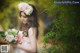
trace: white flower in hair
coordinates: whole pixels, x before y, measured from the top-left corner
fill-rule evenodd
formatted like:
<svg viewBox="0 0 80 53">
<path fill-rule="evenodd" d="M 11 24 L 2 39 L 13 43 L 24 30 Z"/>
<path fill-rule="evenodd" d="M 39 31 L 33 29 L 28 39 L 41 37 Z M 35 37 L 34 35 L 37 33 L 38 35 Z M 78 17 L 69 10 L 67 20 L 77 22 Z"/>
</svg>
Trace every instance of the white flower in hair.
<svg viewBox="0 0 80 53">
<path fill-rule="evenodd" d="M 22 3 L 19 4 L 18 7 L 20 11 L 24 11 L 25 10 L 25 6 L 29 4 L 27 4 L 22 2 Z"/>
<path fill-rule="evenodd" d="M 28 15 L 32 15 L 31 14 L 33 11 L 32 5 L 31 7 L 29 4 L 22 2 L 18 5 L 19 10 L 25 12 L 27 16 Z"/>
</svg>

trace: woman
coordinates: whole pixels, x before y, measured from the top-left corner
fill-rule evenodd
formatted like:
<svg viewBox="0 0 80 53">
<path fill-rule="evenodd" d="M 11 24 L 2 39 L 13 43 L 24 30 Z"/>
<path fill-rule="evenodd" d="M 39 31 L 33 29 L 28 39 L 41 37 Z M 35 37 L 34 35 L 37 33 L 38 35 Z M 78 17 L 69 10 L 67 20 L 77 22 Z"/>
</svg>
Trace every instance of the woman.
<svg viewBox="0 0 80 53">
<path fill-rule="evenodd" d="M 18 6 L 20 11 L 19 15 L 21 19 L 20 31 L 23 31 L 23 35 L 22 33 L 23 36 L 19 41 L 17 45 L 14 46 L 14 50 L 13 53 L 36 53 L 37 49 L 37 45 L 38 31 L 38 24 L 37 13 L 36 9 L 33 5 L 25 3 L 20 3 Z M 20 35 L 21 35 L 21 34 L 20 33 Z"/>
</svg>

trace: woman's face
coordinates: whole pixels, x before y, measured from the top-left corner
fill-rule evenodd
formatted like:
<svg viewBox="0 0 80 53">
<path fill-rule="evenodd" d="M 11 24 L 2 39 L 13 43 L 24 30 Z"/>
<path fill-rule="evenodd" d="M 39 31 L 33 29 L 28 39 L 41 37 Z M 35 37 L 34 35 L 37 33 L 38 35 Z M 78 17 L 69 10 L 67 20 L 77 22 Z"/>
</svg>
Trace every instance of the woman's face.
<svg viewBox="0 0 80 53">
<path fill-rule="evenodd" d="M 21 12 L 21 20 L 23 24 L 29 23 L 28 22 L 28 17 L 23 13 L 25 12 Z"/>
</svg>

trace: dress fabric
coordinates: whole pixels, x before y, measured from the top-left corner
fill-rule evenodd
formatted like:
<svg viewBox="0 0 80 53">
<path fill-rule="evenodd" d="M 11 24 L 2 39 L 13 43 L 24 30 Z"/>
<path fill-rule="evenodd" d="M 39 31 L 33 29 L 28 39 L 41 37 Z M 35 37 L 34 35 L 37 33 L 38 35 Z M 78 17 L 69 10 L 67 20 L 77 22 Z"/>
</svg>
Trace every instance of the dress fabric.
<svg viewBox="0 0 80 53">
<path fill-rule="evenodd" d="M 30 44 L 30 42 L 29 37 L 23 37 L 21 41 L 21 45 L 24 47 L 29 48 Z M 13 53 L 29 53 L 25 51 L 17 48 L 13 48 Z"/>
</svg>

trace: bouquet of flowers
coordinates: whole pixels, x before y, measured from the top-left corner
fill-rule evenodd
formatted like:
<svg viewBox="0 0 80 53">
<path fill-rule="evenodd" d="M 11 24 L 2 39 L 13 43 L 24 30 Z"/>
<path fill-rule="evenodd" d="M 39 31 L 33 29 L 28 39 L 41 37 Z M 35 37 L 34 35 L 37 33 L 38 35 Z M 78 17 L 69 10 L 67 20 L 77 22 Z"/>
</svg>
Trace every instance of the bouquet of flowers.
<svg viewBox="0 0 80 53">
<path fill-rule="evenodd" d="M 22 37 L 23 31 L 19 31 L 15 29 L 10 29 L 6 31 L 5 34 L 5 39 L 8 43 L 12 44 L 16 44 L 16 43 L 20 42 L 20 41 Z"/>
</svg>

